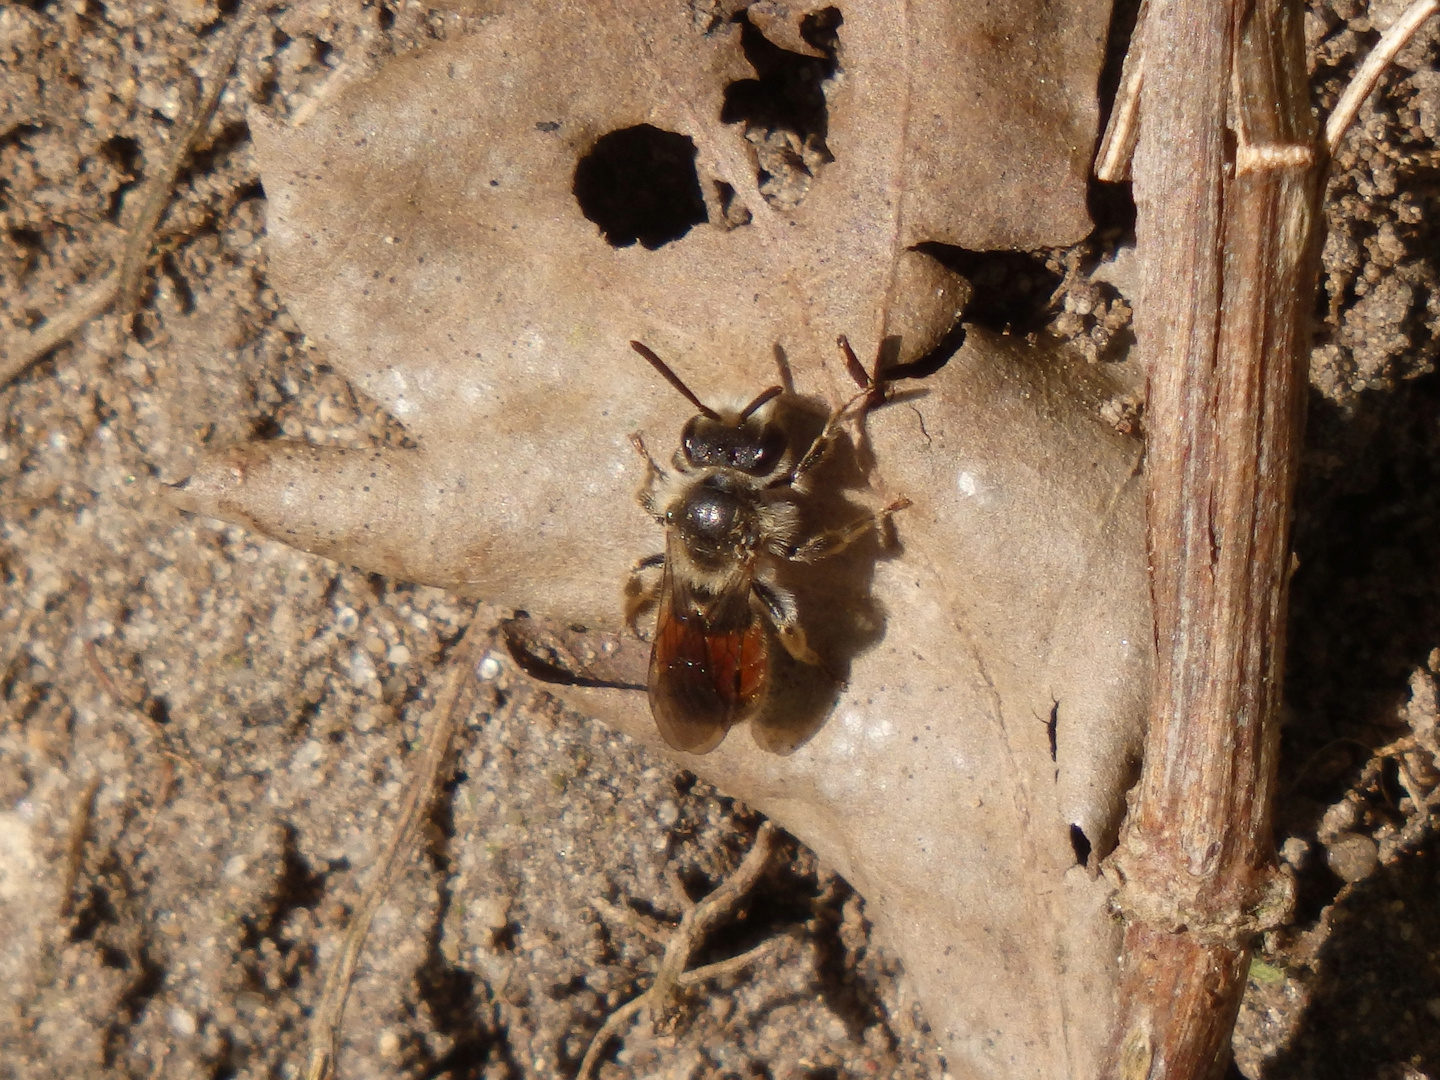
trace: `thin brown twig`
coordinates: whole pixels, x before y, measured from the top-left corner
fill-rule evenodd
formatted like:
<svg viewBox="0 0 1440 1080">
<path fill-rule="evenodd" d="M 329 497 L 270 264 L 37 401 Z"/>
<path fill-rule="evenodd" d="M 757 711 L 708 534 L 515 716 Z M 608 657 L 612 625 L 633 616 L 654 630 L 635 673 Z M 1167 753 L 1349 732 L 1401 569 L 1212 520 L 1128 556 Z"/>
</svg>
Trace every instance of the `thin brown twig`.
<svg viewBox="0 0 1440 1080">
<path fill-rule="evenodd" d="M 143 847 L 157 823 L 159 815 L 173 793 L 175 784 L 176 765 L 194 766 L 195 762 L 186 754 L 171 749 L 167 742 L 163 728 L 147 711 L 137 708 L 134 699 L 122 692 L 104 665 L 94 640 L 86 640 L 84 648 L 88 664 L 100 687 L 110 698 L 122 715 L 137 723 L 156 747 L 161 759 L 160 783 L 151 799 L 153 809 L 147 824 L 137 841 L 137 846 Z"/>
<path fill-rule="evenodd" d="M 1437 794 L 1436 792 L 1427 792 L 1423 786 L 1414 775 L 1405 759 L 1405 755 L 1396 755 L 1396 762 L 1398 778 L 1407 795 L 1412 801 L 1414 813 L 1424 817 L 1433 804 Z"/>
<path fill-rule="evenodd" d="M 742 954 L 683 972 L 677 979 L 677 986 L 682 989 L 691 989 L 705 982 L 735 974 L 753 965 L 778 949 L 783 943 L 800 934 L 800 929 L 793 929 L 770 938 Z"/>
<path fill-rule="evenodd" d="M 132 308 L 152 248 L 158 223 L 169 203 L 176 178 L 213 115 L 244 40 L 259 8 L 255 0 L 248 0 L 215 47 L 215 58 L 200 96 L 164 160 L 143 188 L 118 266 L 108 272 L 98 283 L 71 299 L 66 307 L 35 330 L 11 335 L 0 352 L 0 386 L 4 386 L 119 301 L 122 310 Z"/>
<path fill-rule="evenodd" d="M 0 359 L 0 386 L 4 386 L 74 334 L 91 320 L 107 311 L 117 295 L 120 278 L 119 269 L 109 272 L 98 284 L 75 297 L 62 311 L 35 330 L 16 334 L 6 344 Z M 126 245 L 137 243 L 133 233 Z"/>
<path fill-rule="evenodd" d="M 688 990 L 709 981 L 735 974 L 753 966 L 774 952 L 793 935 L 793 931 L 770 938 L 746 952 L 730 958 L 684 972 L 677 978 L 677 988 Z M 648 990 L 610 1014 L 595 1035 L 577 1074 L 576 1080 L 588 1080 L 600 1053 L 608 1042 L 617 1036 L 628 1022 L 652 1001 Z"/>
<path fill-rule="evenodd" d="M 88 664 L 102 690 L 118 704 L 126 705 L 133 704 L 121 692 L 99 658 L 98 651 L 94 640 L 86 639 L 85 644 L 85 653 Z"/>
<path fill-rule="evenodd" d="M 654 979 L 644 992 L 610 1014 L 592 1039 L 576 1075 L 576 1080 L 588 1080 L 605 1047 L 639 1011 L 648 1008 L 657 1023 L 665 1023 L 671 1013 L 679 990 L 748 966 L 777 946 L 780 939 L 765 943 L 738 957 L 687 972 L 686 968 L 693 953 L 712 929 L 742 901 L 763 874 L 773 851 L 776 829 L 767 821 L 761 825 L 752 848 L 735 872 L 701 901 L 691 901 L 681 888 L 685 910 L 680 922 L 671 936 Z"/>
<path fill-rule="evenodd" d="M 84 849 L 93 815 L 95 800 L 101 781 L 99 775 L 92 775 L 83 785 L 72 804 L 70 820 L 67 832 L 60 893 L 59 916 L 62 921 L 69 917 L 74 908 L 74 894 L 83 862 Z"/>
<path fill-rule="evenodd" d="M 1131 43 L 1123 62 L 1121 76 L 1108 122 L 1097 153 L 1093 170 L 1097 179 L 1106 182 L 1121 182 L 1129 179 L 1132 159 L 1139 135 L 1140 120 L 1139 109 L 1145 69 L 1143 54 L 1144 26 L 1148 16 L 1150 0 L 1142 0 L 1131 36 Z"/>
<path fill-rule="evenodd" d="M 350 986 L 374 916 L 387 896 L 397 868 L 412 849 L 424 815 L 438 787 L 441 769 L 460 718 L 461 694 L 471 679 L 481 638 L 489 630 L 475 617 L 451 660 L 444 685 L 422 723 L 429 726 L 414 772 L 403 795 L 395 830 L 377 861 L 373 874 L 351 919 L 342 947 L 329 969 L 310 1023 L 308 1059 L 305 1074 L 307 1080 L 325 1080 L 333 1074 L 338 1041 Z"/>
<path fill-rule="evenodd" d="M 1333 155 L 1353 122 L 1362 104 L 1376 86 L 1384 70 L 1426 21 L 1440 9 L 1440 0 L 1415 0 L 1404 14 L 1384 32 L 1380 40 L 1358 68 L 1327 121 L 1324 134 L 1325 144 L 1329 153 Z"/>
<path fill-rule="evenodd" d="M 176 762 L 185 763 L 183 758 L 174 752 L 162 747 L 160 757 L 160 784 L 151 799 L 151 809 L 145 826 L 136 841 L 136 849 L 143 849 L 147 843 L 157 824 L 161 814 L 175 790 Z"/>
<path fill-rule="evenodd" d="M 600 1054 L 611 1039 L 617 1036 L 626 1024 L 648 1004 L 650 992 L 646 991 L 619 1008 L 610 1014 L 592 1039 L 576 1075 L 576 1080 L 589 1080 Z"/>
<path fill-rule="evenodd" d="M 592 897 L 589 902 L 592 907 L 610 922 L 626 926 L 645 936 L 662 947 L 668 942 L 668 935 L 630 908 L 613 904 L 600 897 Z"/>
</svg>

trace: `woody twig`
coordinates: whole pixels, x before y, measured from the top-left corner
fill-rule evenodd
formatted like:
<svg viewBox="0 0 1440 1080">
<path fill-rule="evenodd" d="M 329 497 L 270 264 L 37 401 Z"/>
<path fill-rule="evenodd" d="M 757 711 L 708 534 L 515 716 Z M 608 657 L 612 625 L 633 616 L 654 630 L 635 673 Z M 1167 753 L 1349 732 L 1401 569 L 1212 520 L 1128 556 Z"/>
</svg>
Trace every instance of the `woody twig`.
<svg viewBox="0 0 1440 1080">
<path fill-rule="evenodd" d="M 1143 272 L 1135 335 L 1148 366 L 1147 518 L 1158 664 L 1148 723 L 1144 767 L 1122 843 L 1108 864 L 1126 920 L 1122 985 L 1106 1076 L 1176 1080 L 1216 1076 L 1225 1065 L 1254 935 L 1288 917 L 1292 890 L 1275 868 L 1271 822 L 1283 670 L 1291 513 L 1303 424 L 1310 321 L 1322 241 L 1319 205 L 1330 157 L 1387 63 L 1440 5 L 1418 0 L 1383 36 L 1318 138 L 1309 107 L 1302 28 L 1304 5 L 1295 0 L 1143 0 L 1116 107 L 1095 168 L 1101 180 L 1133 175 Z"/>
<path fill-rule="evenodd" d="M 1143 78 L 1133 78 L 1139 97 L 1139 132 L 1133 167 L 1138 243 L 1145 264 L 1135 334 L 1150 371 L 1147 419 L 1148 533 L 1158 661 L 1141 782 L 1121 846 L 1111 861 L 1127 921 L 1120 1007 L 1109 1076 L 1180 1078 L 1215 1076 L 1225 1063 L 1254 934 L 1285 916 L 1288 892 L 1274 865 L 1271 825 L 1289 562 L 1290 518 L 1304 412 L 1310 313 L 1318 273 L 1319 197 L 1325 162 L 1309 109 L 1300 4 L 1289 0 L 1150 0 L 1142 28 Z"/>
</svg>

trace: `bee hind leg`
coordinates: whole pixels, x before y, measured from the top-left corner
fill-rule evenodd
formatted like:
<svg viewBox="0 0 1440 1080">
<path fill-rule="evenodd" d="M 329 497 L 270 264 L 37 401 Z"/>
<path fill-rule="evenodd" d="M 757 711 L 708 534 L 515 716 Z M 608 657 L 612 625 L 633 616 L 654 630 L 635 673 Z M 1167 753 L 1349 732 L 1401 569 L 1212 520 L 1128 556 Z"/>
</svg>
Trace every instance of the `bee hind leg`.
<svg viewBox="0 0 1440 1080">
<path fill-rule="evenodd" d="M 838 553 L 872 532 L 883 533 L 894 513 L 911 505 L 911 500 L 901 497 L 877 512 L 868 513 L 843 525 L 817 533 L 800 543 L 780 549 L 777 554 L 790 561 L 805 563 L 813 563 Z"/>
<path fill-rule="evenodd" d="M 799 622 L 794 596 L 788 591 L 771 581 L 763 581 L 757 578 L 751 582 L 752 591 L 786 651 L 797 661 L 812 666 L 821 666 L 821 657 L 809 647 L 805 633 Z"/>
<path fill-rule="evenodd" d="M 802 493 L 810 491 L 810 474 L 828 458 L 835 448 L 848 405 L 832 412 L 820 434 L 813 441 L 792 469 L 779 480 L 771 483 L 770 487 L 790 487 Z"/>
<path fill-rule="evenodd" d="M 640 637 L 637 627 L 638 619 L 657 603 L 663 579 L 662 575 L 651 575 L 647 572 L 663 568 L 665 558 L 663 554 L 654 554 L 636 562 L 623 589 L 625 624 L 631 632 Z"/>
</svg>

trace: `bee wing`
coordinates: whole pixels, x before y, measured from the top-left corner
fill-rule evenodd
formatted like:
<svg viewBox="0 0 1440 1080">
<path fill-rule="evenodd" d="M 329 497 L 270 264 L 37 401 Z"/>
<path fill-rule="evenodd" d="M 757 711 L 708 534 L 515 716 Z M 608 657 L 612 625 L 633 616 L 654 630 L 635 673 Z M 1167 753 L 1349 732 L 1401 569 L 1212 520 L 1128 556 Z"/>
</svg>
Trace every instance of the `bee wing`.
<svg viewBox="0 0 1440 1080">
<path fill-rule="evenodd" d="M 658 618 L 650 665 L 649 694 L 651 709 L 662 737 L 674 749 L 703 755 L 720 744 L 730 726 L 748 716 L 762 700 L 769 680 L 769 639 L 763 625 L 750 608 L 748 592 L 742 599 L 718 605 L 722 614 L 708 621 L 689 586 L 672 572 L 673 558 L 667 558 L 658 607 Z"/>
</svg>

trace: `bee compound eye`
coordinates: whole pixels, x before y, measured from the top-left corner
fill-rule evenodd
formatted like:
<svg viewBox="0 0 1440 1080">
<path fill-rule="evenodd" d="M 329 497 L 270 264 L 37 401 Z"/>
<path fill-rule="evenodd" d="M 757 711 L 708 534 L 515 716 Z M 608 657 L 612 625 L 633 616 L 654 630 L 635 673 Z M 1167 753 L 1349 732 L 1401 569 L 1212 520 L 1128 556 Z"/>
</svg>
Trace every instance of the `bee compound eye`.
<svg viewBox="0 0 1440 1080">
<path fill-rule="evenodd" d="M 704 416 L 695 416 L 685 424 L 682 434 L 682 446 L 686 459 L 694 466 L 711 466 L 725 463 L 725 454 L 723 444 L 723 430 L 715 422 Z"/>
<path fill-rule="evenodd" d="M 696 416 L 687 421 L 682 430 L 681 439 L 681 446 L 686 459 L 693 464 L 699 464 L 696 457 L 698 445 L 696 430 L 696 426 L 701 417 Z"/>
<path fill-rule="evenodd" d="M 783 454 L 785 447 L 784 437 L 778 429 L 767 426 L 753 433 L 753 437 L 736 443 L 732 451 L 732 465 L 751 475 L 763 476 L 775 468 Z"/>
</svg>

